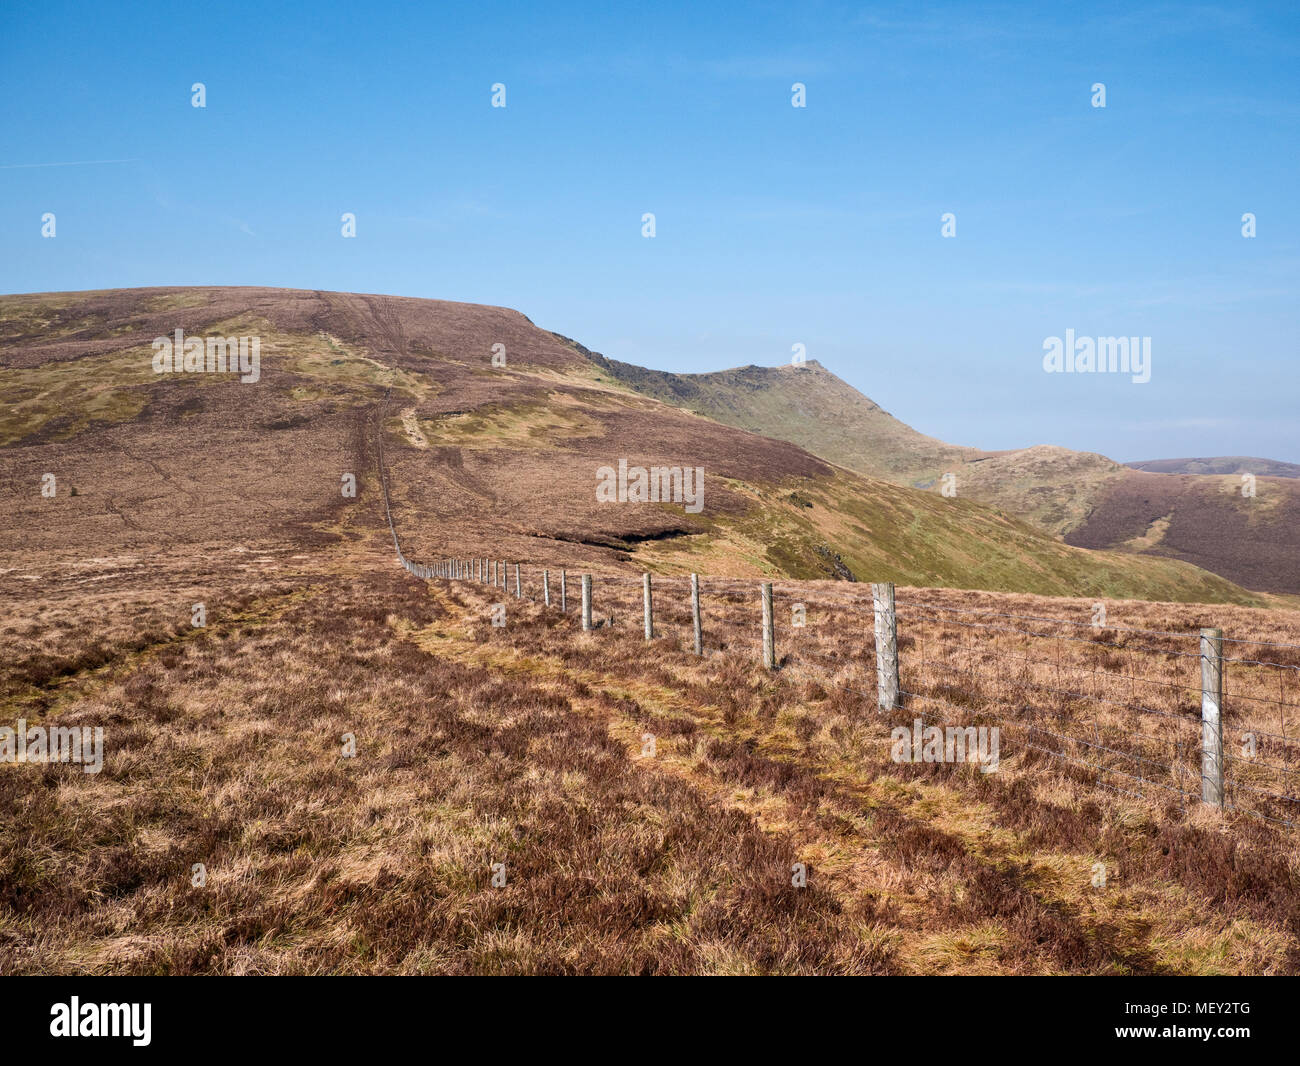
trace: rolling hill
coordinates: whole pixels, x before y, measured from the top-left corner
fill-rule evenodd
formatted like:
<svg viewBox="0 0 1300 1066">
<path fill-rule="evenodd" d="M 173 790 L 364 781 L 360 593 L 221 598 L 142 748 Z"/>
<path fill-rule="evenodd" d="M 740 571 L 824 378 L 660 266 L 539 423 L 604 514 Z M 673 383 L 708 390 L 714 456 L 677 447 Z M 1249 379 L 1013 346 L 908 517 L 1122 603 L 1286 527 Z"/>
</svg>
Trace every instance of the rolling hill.
<svg viewBox="0 0 1300 1066">
<path fill-rule="evenodd" d="M 766 368 L 753 366 L 694 376 L 650 371 L 582 350 L 605 375 L 629 389 L 728 424 L 794 443 L 850 470 L 914 488 L 937 492 L 945 474 L 952 474 L 956 494 L 1018 518 L 1067 544 L 1188 561 L 1252 589 L 1300 594 L 1300 487 L 1287 471 L 1288 464 L 1243 459 L 1158 461 L 1136 470 L 1099 454 L 1043 445 L 996 453 L 948 444 L 915 431 L 817 363 Z M 1258 472 L 1254 496 L 1242 495 L 1241 472 Z M 1156 478 L 1147 471 L 1158 467 L 1172 472 Z"/>
<path fill-rule="evenodd" d="M 1255 457 L 1230 456 L 1224 457 L 1167 459 L 1131 462 L 1124 465 L 1137 470 L 1157 473 L 1237 475 L 1244 473 L 1273 477 L 1300 478 L 1300 464 L 1290 463 Z"/>
</svg>

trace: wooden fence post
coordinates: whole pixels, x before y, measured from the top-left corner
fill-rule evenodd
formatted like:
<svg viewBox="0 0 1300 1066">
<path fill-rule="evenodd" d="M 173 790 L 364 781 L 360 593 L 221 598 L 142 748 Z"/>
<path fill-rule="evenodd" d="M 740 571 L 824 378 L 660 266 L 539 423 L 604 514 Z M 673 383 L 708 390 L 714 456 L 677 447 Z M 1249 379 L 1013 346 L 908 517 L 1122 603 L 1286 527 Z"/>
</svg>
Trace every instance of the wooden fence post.
<svg viewBox="0 0 1300 1066">
<path fill-rule="evenodd" d="M 872 584 L 874 628 L 878 682 L 878 709 L 882 712 L 896 710 L 900 704 L 900 690 L 895 604 L 895 585 L 891 582 Z"/>
<path fill-rule="evenodd" d="M 694 653 L 698 656 L 702 655 L 702 624 L 700 604 L 699 575 L 692 573 L 691 578 L 691 601 L 693 621 L 694 645 Z"/>
<path fill-rule="evenodd" d="M 1202 628 L 1200 632 L 1200 645 L 1202 700 L 1202 802 L 1221 809 L 1224 805 L 1224 780 L 1222 722 L 1222 713 L 1224 685 L 1222 655 L 1222 630 L 1217 628 Z"/>
<path fill-rule="evenodd" d="M 566 570 L 562 568 L 560 578 L 560 608 L 562 613 L 567 613 L 567 598 L 566 575 Z"/>
<path fill-rule="evenodd" d="M 549 569 L 543 569 L 543 594 L 544 606 L 550 607 L 551 603 L 549 580 Z"/>
<path fill-rule="evenodd" d="M 650 642 L 653 638 L 653 618 L 652 595 L 651 574 L 647 572 L 643 576 L 643 611 L 644 639 Z"/>
<path fill-rule="evenodd" d="M 522 598 L 520 571 L 520 564 L 516 563 L 515 566 L 515 594 L 517 598 Z"/>
<path fill-rule="evenodd" d="M 583 631 L 590 631 L 592 627 L 592 575 L 584 574 L 581 579 L 581 614 Z"/>
<path fill-rule="evenodd" d="M 762 652 L 764 667 L 773 671 L 776 667 L 776 660 L 774 634 L 774 619 L 771 583 L 762 583 L 761 590 L 762 612 Z"/>
</svg>

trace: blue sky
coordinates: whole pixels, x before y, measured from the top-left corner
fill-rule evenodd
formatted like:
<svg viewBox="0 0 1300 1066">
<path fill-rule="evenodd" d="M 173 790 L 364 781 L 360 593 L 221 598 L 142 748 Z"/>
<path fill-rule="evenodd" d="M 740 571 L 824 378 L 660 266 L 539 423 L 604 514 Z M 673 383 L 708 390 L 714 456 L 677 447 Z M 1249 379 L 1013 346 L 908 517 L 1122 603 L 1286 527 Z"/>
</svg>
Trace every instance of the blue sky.
<svg viewBox="0 0 1300 1066">
<path fill-rule="evenodd" d="M 5 4 L 0 25 L 0 292 L 24 292 L 152 285 L 247 284 L 388 293 L 506 305 L 613 358 L 679 372 L 787 362 L 794 343 L 908 423 L 951 442 L 1001 449 L 1048 442 L 1129 459 L 1245 453 L 1300 462 L 1300 6 L 1296 5 L 849 5 L 835 4 L 547 5 L 497 2 L 489 5 L 155 5 Z M 1137 386 L 1125 375 L 1045 374 L 1042 343 L 1070 329 L 1080 336 L 1150 336 L 1151 382 Z M 357 238 L 340 237 L 342 213 L 356 213 Z M 56 213 L 57 237 L 41 238 L 42 213 Z M 807 108 L 791 107 L 792 83 L 807 85 Z M 207 108 L 191 107 L 192 83 L 206 84 Z M 489 106 L 494 82 L 506 84 L 507 107 Z M 642 213 L 656 214 L 656 237 L 641 237 Z M 1257 216 L 1257 237 L 1242 238 L 1243 213 Z M 1093 83 L 1106 84 L 1106 108 L 1091 106 Z M 943 213 L 956 214 L 956 237 L 941 237 Z"/>
</svg>

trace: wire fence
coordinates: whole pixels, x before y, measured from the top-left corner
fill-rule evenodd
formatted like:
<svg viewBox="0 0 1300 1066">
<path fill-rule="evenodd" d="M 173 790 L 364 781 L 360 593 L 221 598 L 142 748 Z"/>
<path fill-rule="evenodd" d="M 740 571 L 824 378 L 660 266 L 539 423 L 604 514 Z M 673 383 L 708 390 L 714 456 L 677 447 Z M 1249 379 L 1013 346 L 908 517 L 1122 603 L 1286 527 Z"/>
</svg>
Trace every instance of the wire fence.
<svg viewBox="0 0 1300 1066">
<path fill-rule="evenodd" d="M 418 578 L 473 581 L 509 599 L 528 600 L 573 615 L 585 629 L 632 629 L 686 653 L 748 655 L 792 679 L 826 685 L 860 701 L 895 731 L 909 727 L 943 737 L 943 758 L 952 753 L 952 733 L 996 729 L 999 760 L 1017 756 L 1022 767 L 1052 769 L 1079 782 L 1131 797 L 1189 807 L 1200 802 L 1289 828 L 1300 818 L 1300 729 L 1292 735 L 1300 708 L 1300 644 L 1217 635 L 1218 630 L 1167 630 L 1107 624 L 1103 613 L 1086 621 L 943 601 L 949 590 L 909 589 L 895 601 L 894 586 L 782 581 L 759 583 L 745 579 L 629 575 L 625 572 L 592 572 L 584 584 L 571 572 L 487 557 L 416 561 L 406 557 L 394 522 L 379 432 L 379 464 L 386 515 L 399 563 Z M 774 608 L 761 610 L 765 588 Z"/>
</svg>

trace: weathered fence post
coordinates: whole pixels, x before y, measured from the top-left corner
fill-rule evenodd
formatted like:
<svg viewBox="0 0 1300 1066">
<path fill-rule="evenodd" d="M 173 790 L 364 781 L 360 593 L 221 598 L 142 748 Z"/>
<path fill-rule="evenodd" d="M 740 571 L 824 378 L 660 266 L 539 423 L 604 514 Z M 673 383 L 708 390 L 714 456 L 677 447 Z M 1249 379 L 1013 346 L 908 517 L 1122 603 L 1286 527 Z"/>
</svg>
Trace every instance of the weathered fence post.
<svg viewBox="0 0 1300 1066">
<path fill-rule="evenodd" d="M 891 582 L 872 584 L 874 615 L 874 633 L 878 682 L 878 708 L 880 712 L 892 711 L 899 707 L 900 688 L 895 603 L 895 585 Z"/>
<path fill-rule="evenodd" d="M 592 627 L 592 575 L 584 574 L 581 579 L 581 615 L 583 631 L 590 631 Z"/>
<path fill-rule="evenodd" d="M 1224 687 L 1222 655 L 1222 630 L 1217 628 L 1202 628 L 1200 632 L 1200 645 L 1202 701 L 1202 802 L 1222 809 L 1224 805 L 1224 780 L 1222 722 L 1223 693 Z"/>
<path fill-rule="evenodd" d="M 520 571 L 520 564 L 516 563 L 515 566 L 515 594 L 517 598 L 522 598 Z"/>
<path fill-rule="evenodd" d="M 691 601 L 693 620 L 694 646 L 694 652 L 697 656 L 702 655 L 702 625 L 700 603 L 699 576 L 693 573 L 691 577 Z"/>
<path fill-rule="evenodd" d="M 547 608 L 551 606 L 549 579 L 549 570 L 543 569 L 543 596 L 544 604 Z"/>
<path fill-rule="evenodd" d="M 567 599 L 566 576 L 566 570 L 562 568 L 560 578 L 560 608 L 562 613 L 567 613 Z"/>
<path fill-rule="evenodd" d="M 771 583 L 762 583 L 761 590 L 762 614 L 762 648 L 763 664 L 768 669 L 773 671 L 776 667 L 776 660 L 774 634 L 774 619 Z"/>
<path fill-rule="evenodd" d="M 653 616 L 652 597 L 651 574 L 647 572 L 643 576 L 643 609 L 644 639 L 650 642 L 653 638 Z"/>
</svg>

